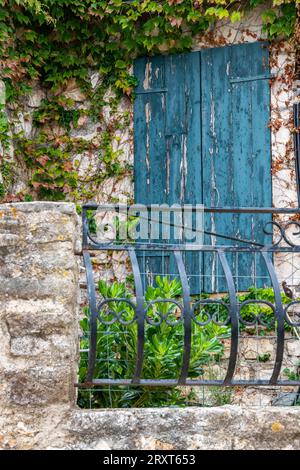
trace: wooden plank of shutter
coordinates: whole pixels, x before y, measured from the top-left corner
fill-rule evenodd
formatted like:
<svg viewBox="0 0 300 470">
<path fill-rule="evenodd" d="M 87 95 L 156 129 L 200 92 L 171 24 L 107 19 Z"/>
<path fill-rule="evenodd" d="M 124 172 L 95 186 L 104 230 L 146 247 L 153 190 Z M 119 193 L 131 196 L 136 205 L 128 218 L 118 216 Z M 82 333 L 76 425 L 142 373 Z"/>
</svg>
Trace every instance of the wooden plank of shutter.
<svg viewBox="0 0 300 470">
<path fill-rule="evenodd" d="M 271 173 L 270 150 L 270 132 L 268 128 L 270 100 L 268 80 L 269 71 L 267 47 L 260 43 L 252 43 L 205 51 L 202 52 L 202 101 L 204 105 L 202 120 L 203 126 L 204 201 L 207 206 L 261 207 L 271 205 Z M 254 216 L 244 215 L 224 215 L 212 217 L 206 221 L 207 228 L 213 231 L 263 242 L 267 241 L 262 231 L 262 227 L 269 217 L 265 215 Z M 259 259 L 255 260 L 248 255 L 229 256 L 230 267 L 237 276 L 237 289 L 244 290 L 253 284 L 255 269 L 262 277 L 259 283 L 264 284 L 263 276 L 266 272 Z M 212 265 L 213 274 L 205 286 L 205 290 L 226 289 L 222 273 L 211 256 L 205 255 L 205 268 L 207 272 Z M 215 284 L 219 278 L 219 287 Z M 253 80 L 248 79 L 251 73 Z"/>
<path fill-rule="evenodd" d="M 201 143 L 200 104 L 200 58 L 199 53 L 190 53 L 166 57 L 165 77 L 168 90 L 166 97 L 166 144 L 167 178 L 166 187 L 169 205 L 176 204 L 193 204 L 202 203 Z M 190 288 L 192 294 L 199 292 L 199 285 L 202 281 L 199 276 L 202 269 L 202 254 L 187 252 L 184 256 L 186 270 L 189 277 Z M 170 262 L 170 273 L 177 273 L 176 260 L 171 255 Z M 172 242 L 182 243 L 188 240 L 176 240 L 171 238 Z"/>
<path fill-rule="evenodd" d="M 134 165 L 135 197 L 135 202 L 148 205 L 166 203 L 166 196 L 165 185 L 167 173 L 165 158 L 166 151 L 165 132 L 165 123 L 166 119 L 165 108 L 166 93 L 165 78 L 165 57 L 160 57 L 143 58 L 136 60 L 134 66 L 134 72 L 139 81 L 136 91 L 136 97 L 134 105 L 134 152 L 135 156 Z M 138 257 L 141 273 L 148 273 L 143 275 L 144 287 L 147 283 L 147 277 L 153 280 L 155 276 L 166 272 L 169 258 L 158 251 L 152 257 L 146 252 L 141 252 Z M 147 242 L 152 240 L 141 240 Z"/>
<path fill-rule="evenodd" d="M 164 74 L 164 57 L 156 57 L 154 58 L 143 58 L 135 61 L 134 72 L 139 81 L 139 84 L 136 90 L 137 94 L 134 105 L 134 144 L 135 162 L 134 167 L 135 181 L 139 183 L 135 186 L 135 199 L 136 203 L 151 204 L 166 202 L 161 200 L 164 193 L 164 187 L 166 179 L 166 166 L 163 157 L 166 151 L 165 140 L 165 92 L 160 90 L 165 89 Z M 141 93 L 146 90 L 148 93 Z"/>
</svg>

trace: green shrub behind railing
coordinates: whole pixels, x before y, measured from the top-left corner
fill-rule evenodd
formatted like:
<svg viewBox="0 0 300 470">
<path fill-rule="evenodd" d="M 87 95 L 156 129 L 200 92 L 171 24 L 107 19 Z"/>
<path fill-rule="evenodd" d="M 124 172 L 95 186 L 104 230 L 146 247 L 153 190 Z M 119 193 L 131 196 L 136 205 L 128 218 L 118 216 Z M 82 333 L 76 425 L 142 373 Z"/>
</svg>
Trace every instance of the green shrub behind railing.
<svg viewBox="0 0 300 470">
<path fill-rule="evenodd" d="M 184 346 L 183 341 L 184 328 L 182 322 L 178 322 L 180 311 L 176 303 L 169 302 L 159 303 L 159 299 L 173 299 L 181 304 L 182 289 L 180 281 L 176 279 L 171 280 L 166 277 L 156 276 L 155 286 L 149 285 L 145 293 L 145 305 L 157 301 L 146 311 L 153 324 L 145 324 L 145 347 L 142 379 L 176 379 L 180 371 Z M 109 326 L 98 321 L 97 328 L 97 358 L 94 378 L 130 379 L 134 376 L 137 348 L 137 326 L 135 321 L 130 324 L 123 324 L 114 320 L 113 315 L 103 310 L 102 314 L 106 322 L 112 322 Z M 138 387 L 130 388 L 123 386 L 114 387 L 104 386 L 92 392 L 94 407 L 140 407 L 163 406 L 181 406 L 196 399 L 195 392 L 177 387 Z M 189 371 L 189 378 L 198 378 L 208 373 L 212 366 L 219 364 L 224 354 L 224 340 L 230 336 L 230 325 L 223 326 L 210 322 L 203 327 L 192 321 L 192 347 Z M 241 309 L 242 320 L 250 321 L 262 314 L 265 325 L 259 328 L 240 324 L 240 331 L 246 330 L 247 334 L 265 335 L 276 328 L 276 320 L 274 323 L 274 311 L 267 304 L 251 303 Z M 104 299 L 120 298 L 135 301 L 131 282 L 120 282 L 107 283 L 100 280 L 98 287 L 100 297 Z M 79 372 L 79 380 L 83 383 L 87 370 L 87 354 L 89 346 L 89 308 L 84 308 L 84 317 L 81 321 L 82 337 L 80 347 L 82 351 Z M 237 299 L 239 303 L 251 300 L 263 300 L 275 304 L 273 288 L 260 288 L 250 287 L 247 292 L 238 294 Z M 225 321 L 229 311 L 219 303 L 201 305 L 195 313 L 199 321 L 203 321 L 217 313 L 219 322 Z M 120 301 L 112 301 L 109 306 L 109 310 L 121 315 L 123 322 L 129 322 L 133 319 L 134 311 L 130 304 Z M 80 389 L 78 402 L 81 407 L 90 407 L 90 391 Z M 203 293 L 192 301 L 210 298 L 210 294 Z M 172 326 L 161 320 L 159 314 L 167 315 Z M 291 300 L 282 292 L 282 302 L 287 305 Z M 223 294 L 222 301 L 225 305 L 229 303 L 229 297 Z M 266 362 L 267 358 L 259 358 L 259 362 Z M 287 324 L 285 329 L 292 329 Z"/>
</svg>

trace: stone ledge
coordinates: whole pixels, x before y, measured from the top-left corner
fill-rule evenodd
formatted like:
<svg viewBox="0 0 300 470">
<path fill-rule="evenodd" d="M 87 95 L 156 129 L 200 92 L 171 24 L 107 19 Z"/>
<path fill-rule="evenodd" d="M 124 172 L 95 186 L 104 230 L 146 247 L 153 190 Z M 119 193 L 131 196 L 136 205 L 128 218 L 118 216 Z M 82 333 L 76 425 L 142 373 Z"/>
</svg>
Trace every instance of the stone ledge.
<svg viewBox="0 0 300 470">
<path fill-rule="evenodd" d="M 75 205 L 71 203 L 41 202 L 33 202 L 29 203 L 20 203 L 4 204 L 0 205 L 0 254 L 4 259 L 8 256 L 15 256 L 17 262 L 21 262 L 24 255 L 34 252 L 46 250 L 53 250 L 54 246 L 65 253 L 79 251 L 76 247 L 80 238 L 79 228 L 80 224 L 80 220 L 77 214 Z M 67 242 L 71 243 L 64 248 L 60 245 Z"/>
<path fill-rule="evenodd" d="M 14 203 L 0 204 L 0 216 L 3 216 L 3 212 L 6 213 L 10 210 L 12 212 L 18 211 L 26 213 L 46 211 L 53 211 L 63 213 L 61 214 L 77 215 L 76 210 L 75 204 L 67 202 L 62 202 L 40 201 L 36 201 L 32 202 L 18 202 Z"/>
<path fill-rule="evenodd" d="M 300 407 L 262 408 L 242 408 L 238 406 L 225 406 L 214 408 L 199 408 L 131 409 L 123 410 L 119 409 L 87 410 L 78 410 L 73 412 L 67 427 L 73 442 L 68 448 L 73 449 L 92 449 L 119 450 L 131 449 L 148 450 L 245 449 L 284 449 L 291 450 L 300 448 Z"/>
</svg>

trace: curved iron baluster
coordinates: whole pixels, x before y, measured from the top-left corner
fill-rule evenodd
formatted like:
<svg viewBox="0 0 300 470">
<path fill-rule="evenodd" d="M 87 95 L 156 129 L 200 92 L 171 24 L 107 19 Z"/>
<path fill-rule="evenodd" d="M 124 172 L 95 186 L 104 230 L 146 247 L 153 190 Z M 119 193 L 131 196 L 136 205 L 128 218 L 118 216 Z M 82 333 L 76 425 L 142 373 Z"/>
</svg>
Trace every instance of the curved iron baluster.
<svg viewBox="0 0 300 470">
<path fill-rule="evenodd" d="M 181 253 L 178 251 L 174 251 L 174 254 L 178 269 L 183 291 L 183 306 L 184 328 L 184 349 L 182 363 L 181 372 L 178 381 L 179 385 L 185 384 L 186 380 L 188 376 L 190 359 L 191 351 L 191 322 L 190 299 L 190 290 L 185 268 Z"/>
<path fill-rule="evenodd" d="M 272 375 L 269 382 L 270 385 L 276 385 L 281 369 L 283 359 L 284 349 L 284 311 L 281 296 L 280 287 L 274 267 L 272 262 L 269 256 L 268 252 L 262 252 L 262 255 L 271 279 L 272 284 L 274 292 L 275 304 L 276 309 L 275 310 L 277 318 L 277 336 L 276 355 L 275 362 Z"/>
<path fill-rule="evenodd" d="M 87 234 L 88 230 L 87 211 L 87 210 L 84 205 L 82 209 L 82 246 L 83 250 L 88 248 L 88 239 Z"/>
<path fill-rule="evenodd" d="M 88 368 L 86 378 L 84 383 L 88 384 L 92 383 L 96 361 L 97 343 L 97 315 L 96 294 L 93 273 L 92 265 L 90 256 L 89 252 L 83 251 L 83 258 L 86 271 L 87 285 L 87 289 L 90 312 L 90 330 L 89 345 Z"/>
<path fill-rule="evenodd" d="M 144 352 L 145 335 L 144 314 L 144 301 L 143 288 L 141 276 L 137 258 L 136 254 L 134 249 L 129 248 L 128 251 L 131 261 L 134 279 L 135 284 L 136 298 L 137 329 L 137 356 L 136 361 L 135 372 L 132 380 L 132 384 L 136 384 L 140 383 L 142 370 L 143 366 Z"/>
<path fill-rule="evenodd" d="M 220 250 L 217 250 L 218 255 L 221 263 L 226 280 L 228 288 L 229 294 L 230 307 L 229 309 L 230 313 L 231 333 L 231 341 L 230 354 L 227 372 L 223 382 L 223 385 L 227 386 L 230 385 L 234 374 L 237 360 L 238 349 L 239 331 L 239 323 L 237 307 L 236 292 L 233 277 L 227 260 L 224 252 Z"/>
</svg>

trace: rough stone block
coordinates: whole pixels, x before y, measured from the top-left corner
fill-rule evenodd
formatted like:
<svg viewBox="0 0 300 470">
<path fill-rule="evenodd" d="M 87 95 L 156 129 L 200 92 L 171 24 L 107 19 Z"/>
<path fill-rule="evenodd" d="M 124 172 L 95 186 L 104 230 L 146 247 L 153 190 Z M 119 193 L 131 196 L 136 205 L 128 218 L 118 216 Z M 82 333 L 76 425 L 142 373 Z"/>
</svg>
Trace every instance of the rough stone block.
<svg viewBox="0 0 300 470">
<path fill-rule="evenodd" d="M 5 371 L 5 379 L 7 383 L 7 395 L 8 401 L 16 405 L 47 405 L 53 403 L 67 403 L 75 395 L 71 368 L 66 366 L 57 367 L 45 367 L 38 366 L 26 369 L 13 369 Z"/>
<path fill-rule="evenodd" d="M 18 203 L 0 205 L 0 266 L 1 270 L 0 285 L 0 333 L 2 348 L 0 364 L 1 383 L 0 390 L 0 416 L 13 406 L 16 414 L 22 416 L 24 404 L 29 407 L 42 406 L 47 407 L 51 404 L 67 404 L 74 403 L 76 374 L 78 357 L 78 321 L 77 316 L 78 294 L 78 262 L 75 256 L 74 248 L 78 235 L 78 218 L 73 204 L 65 203 Z M 1 400 L 6 405 L 1 408 Z"/>
<path fill-rule="evenodd" d="M 16 260 L 16 250 L 10 250 L 10 252 L 6 252 L 5 261 L 6 266 L 5 275 L 6 278 L 23 277 L 46 278 L 50 275 L 54 275 L 66 277 L 70 274 L 69 271 L 74 271 L 77 267 L 77 260 L 75 260 L 74 256 L 70 256 L 72 249 L 71 244 L 69 247 L 65 243 L 63 248 L 60 244 L 51 244 L 51 248 L 47 243 L 46 249 L 36 249 L 34 245 L 32 249 L 22 250 L 22 255 Z M 4 261 L 4 257 L 0 257 L 0 265 Z"/>
<path fill-rule="evenodd" d="M 27 105 L 31 108 L 38 108 L 40 105 L 42 100 L 46 98 L 46 95 L 45 90 L 44 90 L 37 85 L 33 89 L 33 90 L 28 97 Z"/>
<path fill-rule="evenodd" d="M 53 275 L 49 276 L 44 279 L 40 279 L 20 277 L 11 278 L 9 279 L 0 277 L 0 298 L 4 297 L 8 299 L 39 299 L 50 298 L 54 301 L 65 302 L 73 302 L 76 289 L 75 280 L 73 277 L 72 273 L 67 271 L 65 277 L 57 275 Z"/>
<path fill-rule="evenodd" d="M 0 212 L 1 228 L 11 231 L 14 220 L 19 225 L 18 230 L 18 234 L 20 238 L 20 243 L 35 245 L 56 242 L 69 241 L 74 242 L 78 234 L 77 231 L 79 220 L 73 204 L 66 203 L 36 202 L 30 203 L 16 203 L 4 205 L 0 205 Z M 14 227 L 14 234 L 16 229 Z"/>
<path fill-rule="evenodd" d="M 275 350 L 275 343 L 274 339 L 268 338 L 259 337 L 251 338 L 253 337 L 246 338 L 244 337 L 240 339 L 240 354 L 244 359 L 249 360 L 258 360 L 259 357 L 268 356 L 270 361 L 274 358 Z"/>
<path fill-rule="evenodd" d="M 300 340 L 299 340 L 295 338 L 295 339 L 287 341 L 286 346 L 287 352 L 289 356 L 298 357 L 300 357 Z"/>
<path fill-rule="evenodd" d="M 11 300 L 1 305 L 0 306 L 2 314 L 5 319 L 10 337 L 15 338 L 21 337 L 25 335 L 39 335 L 43 337 L 52 334 L 65 334 L 64 330 L 74 325 L 74 317 L 71 303 L 68 308 L 60 303 L 52 300 L 37 300 L 35 301 L 30 299 L 21 302 L 17 300 Z"/>
<path fill-rule="evenodd" d="M 62 335 L 51 335 L 44 338 L 37 336 L 30 335 L 12 338 L 10 342 L 10 351 L 13 356 L 27 357 L 31 358 L 34 357 L 38 358 L 38 363 L 44 363 L 46 359 L 47 364 L 53 364 L 53 365 L 66 363 L 70 358 L 76 356 L 76 347 L 74 339 L 70 333 L 69 337 Z"/>
<path fill-rule="evenodd" d="M 1 233 L 0 236 L 0 248 L 6 247 L 9 246 L 17 246 L 20 242 L 20 238 L 18 235 L 7 233 Z M 0 252 L 1 254 L 1 250 Z"/>
</svg>

